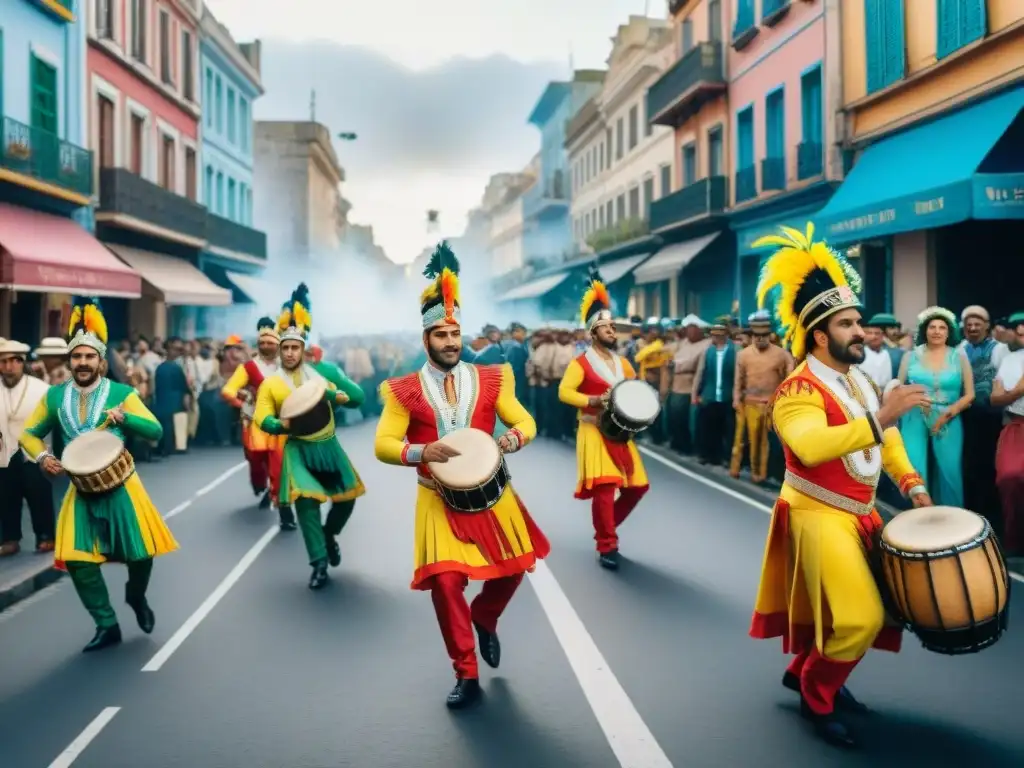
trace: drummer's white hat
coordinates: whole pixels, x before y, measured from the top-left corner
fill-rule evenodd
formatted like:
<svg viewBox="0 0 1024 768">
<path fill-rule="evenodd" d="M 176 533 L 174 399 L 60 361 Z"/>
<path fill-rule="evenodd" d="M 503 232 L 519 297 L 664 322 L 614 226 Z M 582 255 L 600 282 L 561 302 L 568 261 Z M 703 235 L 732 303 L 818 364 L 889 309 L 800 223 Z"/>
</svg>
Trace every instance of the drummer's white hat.
<svg viewBox="0 0 1024 768">
<path fill-rule="evenodd" d="M 684 317 L 680 324 L 682 327 L 695 326 L 699 328 L 706 328 L 709 324 L 696 315 L 691 313 Z"/>
<path fill-rule="evenodd" d="M 0 345 L 0 356 L 15 355 L 25 357 L 30 353 L 31 349 L 28 345 L 12 340 L 4 340 Z"/>
<path fill-rule="evenodd" d="M 60 356 L 62 357 L 67 355 L 69 350 L 67 343 L 64 339 L 57 337 L 46 337 L 41 340 L 39 347 L 36 348 L 35 353 L 38 356 L 47 357 Z"/>
</svg>

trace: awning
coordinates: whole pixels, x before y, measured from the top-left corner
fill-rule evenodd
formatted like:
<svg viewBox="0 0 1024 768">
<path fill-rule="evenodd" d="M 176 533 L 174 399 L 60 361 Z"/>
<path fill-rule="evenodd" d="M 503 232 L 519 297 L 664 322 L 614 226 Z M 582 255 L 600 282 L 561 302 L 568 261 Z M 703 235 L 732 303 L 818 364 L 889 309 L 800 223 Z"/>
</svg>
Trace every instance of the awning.
<svg viewBox="0 0 1024 768">
<path fill-rule="evenodd" d="M 537 299 L 557 287 L 568 278 L 570 272 L 560 272 L 525 283 L 511 290 L 498 299 L 498 303 L 511 301 Z"/>
<path fill-rule="evenodd" d="M 254 275 L 227 272 L 226 274 L 229 281 L 242 293 L 246 296 L 254 303 L 263 303 L 266 296 L 268 287 L 261 277 Z"/>
<path fill-rule="evenodd" d="M 652 254 L 649 253 L 642 254 L 617 260 L 599 267 L 600 274 L 605 284 L 609 285 L 625 277 L 629 274 L 646 259 Z"/>
<path fill-rule="evenodd" d="M 832 244 L 849 243 L 880 236 L 950 225 L 971 218 L 974 210 L 974 177 L 981 164 L 1024 107 L 1024 87 L 1017 88 L 883 140 L 865 150 L 842 185 L 818 216 L 822 233 Z M 982 182 L 982 197 L 986 187 L 1000 188 L 990 180 Z"/>
<path fill-rule="evenodd" d="M 746 226 L 736 226 L 737 244 L 738 255 L 742 257 L 756 255 L 770 255 L 774 250 L 770 247 L 753 248 L 753 243 L 765 236 L 779 234 L 780 227 L 785 226 L 802 232 L 806 231 L 807 223 L 814 223 L 816 231 L 818 231 L 817 217 L 821 208 L 816 206 L 803 210 L 790 210 L 782 217 L 761 220 Z"/>
<path fill-rule="evenodd" d="M 174 306 L 226 306 L 232 304 L 232 291 L 218 286 L 197 268 L 188 262 L 174 257 L 110 243 L 110 248 L 123 260 L 142 275 L 143 280 L 159 293 L 161 298 L 166 304 Z"/>
<path fill-rule="evenodd" d="M 719 236 L 719 231 L 692 240 L 671 244 L 658 251 L 656 255 L 637 269 L 634 274 L 636 285 L 642 285 L 649 284 L 671 279 L 675 277 L 697 256 Z"/>
<path fill-rule="evenodd" d="M 141 277 L 118 259 L 100 242 L 73 220 L 23 207 L 0 203 L 0 283 L 2 287 L 20 291 L 125 298 L 138 298 L 141 294 Z"/>
</svg>

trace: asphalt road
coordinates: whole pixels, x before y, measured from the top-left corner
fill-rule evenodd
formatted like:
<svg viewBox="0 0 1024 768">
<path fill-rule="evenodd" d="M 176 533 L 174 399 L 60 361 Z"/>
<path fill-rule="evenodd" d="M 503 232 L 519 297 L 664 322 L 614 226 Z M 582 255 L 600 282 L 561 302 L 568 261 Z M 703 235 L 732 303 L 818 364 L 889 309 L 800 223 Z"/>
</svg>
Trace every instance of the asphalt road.
<svg viewBox="0 0 1024 768">
<path fill-rule="evenodd" d="M 749 640 L 747 631 L 768 517 L 762 509 L 647 458 L 653 489 L 621 531 L 624 565 L 616 574 L 595 565 L 587 506 L 572 499 L 574 460 L 570 447 L 540 441 L 510 460 L 514 483 L 554 546 L 552 556 L 522 587 L 498 628 L 504 645 L 501 670 L 482 667 L 485 700 L 473 710 L 449 713 L 442 700 L 454 681 L 427 595 L 410 591 L 413 484 L 412 470 L 381 466 L 372 457 L 372 423 L 340 433 L 369 488 L 342 537 L 344 561 L 328 590 L 312 594 L 299 533 L 276 533 L 272 512 L 256 510 L 242 471 L 222 477 L 241 457 L 235 450 L 188 456 L 142 474 L 162 510 L 180 509 L 170 523 L 183 548 L 157 562 L 150 597 L 158 619 L 154 635 L 142 636 L 121 600 L 125 572 L 114 565 L 106 573 L 126 632 L 123 646 L 86 657 L 78 651 L 91 635 L 91 624 L 66 580 L 0 616 L 0 764 L 5 768 L 485 768 L 663 768 L 881 766 L 1024 766 L 1024 633 L 1013 628 L 995 647 L 971 657 L 949 658 L 926 653 L 909 637 L 903 654 L 873 654 L 857 669 L 850 686 L 876 713 L 862 722 L 863 751 L 842 754 L 817 742 L 797 714 L 797 698 L 779 685 L 785 662 L 776 643 Z M 1024 589 L 1017 589 L 1015 610 L 1021 611 Z"/>
</svg>

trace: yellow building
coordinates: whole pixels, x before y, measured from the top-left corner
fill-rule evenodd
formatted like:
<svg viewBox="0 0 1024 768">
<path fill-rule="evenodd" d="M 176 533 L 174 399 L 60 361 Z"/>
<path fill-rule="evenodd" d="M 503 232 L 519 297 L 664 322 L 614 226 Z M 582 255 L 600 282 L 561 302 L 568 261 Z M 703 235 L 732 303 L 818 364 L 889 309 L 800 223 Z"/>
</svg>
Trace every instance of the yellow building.
<svg viewBox="0 0 1024 768">
<path fill-rule="evenodd" d="M 843 102 L 841 119 L 849 176 L 815 220 L 834 246 L 849 248 L 864 263 L 867 300 L 876 310 L 889 306 L 906 325 L 924 306 L 939 303 L 957 311 L 968 303 L 981 303 L 997 316 L 1018 309 L 1019 297 L 1004 287 L 1024 281 L 1024 260 L 999 260 L 997 281 L 987 261 L 1004 253 L 1008 243 L 1020 243 L 1024 235 L 1024 9 L 1022 0 L 869 0 L 841 3 Z"/>
</svg>

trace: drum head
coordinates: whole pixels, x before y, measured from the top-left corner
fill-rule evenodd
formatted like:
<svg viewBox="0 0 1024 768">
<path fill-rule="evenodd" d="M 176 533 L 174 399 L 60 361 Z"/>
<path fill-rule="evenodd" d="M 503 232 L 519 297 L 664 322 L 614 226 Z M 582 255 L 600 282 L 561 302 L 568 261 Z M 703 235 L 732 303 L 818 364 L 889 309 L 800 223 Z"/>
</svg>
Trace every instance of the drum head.
<svg viewBox="0 0 1024 768">
<path fill-rule="evenodd" d="M 308 412 L 314 408 L 318 402 L 322 401 L 327 388 L 326 380 L 321 377 L 317 376 L 299 386 L 286 398 L 281 407 L 279 418 L 284 419 L 290 419 Z"/>
<path fill-rule="evenodd" d="M 117 435 L 105 430 L 93 430 L 74 439 L 65 447 L 60 460 L 62 465 L 69 474 L 78 475 L 92 474 L 108 467 L 124 449 L 124 443 Z"/>
<path fill-rule="evenodd" d="M 970 542 L 980 536 L 985 528 L 985 519 L 970 511 L 954 507 L 936 506 L 919 508 L 901 512 L 884 527 L 882 535 L 883 540 L 895 549 L 912 553 L 937 552 Z"/>
<path fill-rule="evenodd" d="M 660 410 L 660 398 L 658 393 L 651 385 L 639 380 L 628 380 L 618 383 L 613 391 L 614 410 L 633 421 L 644 423 L 652 421 L 656 418 Z"/>
<path fill-rule="evenodd" d="M 442 438 L 440 442 L 460 452 L 460 456 L 451 458 L 446 463 L 429 463 L 428 468 L 437 481 L 449 488 L 456 489 L 473 488 L 488 480 L 501 463 L 501 453 L 492 435 L 474 428 L 467 428 L 454 431 Z"/>
</svg>

